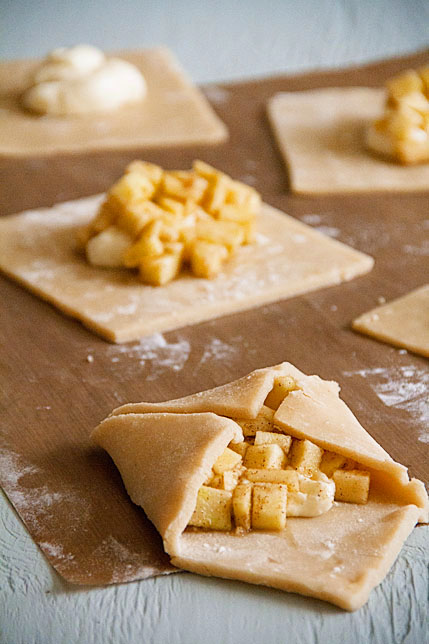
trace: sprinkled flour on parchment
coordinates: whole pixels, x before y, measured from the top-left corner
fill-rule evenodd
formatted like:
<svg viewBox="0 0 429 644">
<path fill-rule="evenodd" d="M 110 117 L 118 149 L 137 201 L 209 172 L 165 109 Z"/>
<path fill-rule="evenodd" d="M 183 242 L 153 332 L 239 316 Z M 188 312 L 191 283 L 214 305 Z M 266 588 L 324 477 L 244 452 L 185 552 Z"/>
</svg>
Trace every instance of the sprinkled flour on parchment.
<svg viewBox="0 0 429 644">
<path fill-rule="evenodd" d="M 216 85 L 210 85 L 202 88 L 203 91 L 208 100 L 217 105 L 225 105 L 229 101 L 231 96 L 231 92 L 226 89 Z"/>
<path fill-rule="evenodd" d="M 411 365 L 386 368 L 382 367 L 343 372 L 344 376 L 349 377 L 360 376 L 366 379 L 377 396 L 386 406 L 399 408 L 405 410 L 413 421 L 421 427 L 418 439 L 424 443 L 429 443 L 429 371 Z"/>
<path fill-rule="evenodd" d="M 56 513 L 56 505 L 66 505 L 68 517 L 77 525 L 85 521 L 90 513 L 90 507 L 78 492 L 74 490 L 71 486 L 58 492 L 52 491 L 45 485 L 34 486 L 33 480 L 41 474 L 39 468 L 25 463 L 20 455 L 10 449 L 2 448 L 0 452 L 0 480 L 8 497 L 15 507 L 25 518 L 26 523 L 34 528 L 43 524 L 47 517 Z"/>
<path fill-rule="evenodd" d="M 208 361 L 215 359 L 220 360 L 226 360 L 231 358 L 236 355 L 239 350 L 239 346 L 235 346 L 224 342 L 218 338 L 212 338 L 210 342 L 207 344 L 205 346 L 203 354 L 200 360 L 200 364 L 204 364 Z"/>
<path fill-rule="evenodd" d="M 181 371 L 188 360 L 191 350 L 191 345 L 186 339 L 179 339 L 175 342 L 168 342 L 162 333 L 157 333 L 153 335 L 142 339 L 137 343 L 122 345 L 115 345 L 108 347 L 107 353 L 113 363 L 121 361 L 123 367 L 123 358 L 132 360 L 133 362 L 137 360 L 140 365 L 144 367 L 148 366 L 150 370 L 146 378 L 148 381 L 154 380 L 162 374 L 169 370 L 176 371 Z"/>
<path fill-rule="evenodd" d="M 159 568 L 152 566 L 153 558 L 149 553 L 145 556 L 144 552 L 136 552 L 132 550 L 126 545 L 119 542 L 114 536 L 109 535 L 96 547 L 92 554 L 93 558 L 103 560 L 114 563 L 115 567 L 111 575 L 110 583 L 121 583 L 154 576 L 159 574 Z"/>
<path fill-rule="evenodd" d="M 159 332 L 143 339 L 136 343 L 123 345 L 112 345 L 107 348 L 107 354 L 112 363 L 120 363 L 122 369 L 127 368 L 128 361 L 130 369 L 135 369 L 136 363 L 143 368 L 147 369 L 148 373 L 144 378 L 151 382 L 169 371 L 180 372 L 185 366 L 193 350 L 190 341 L 180 337 L 177 341 L 168 342 L 164 335 Z M 228 343 L 216 337 L 209 338 L 204 345 L 197 367 L 213 360 L 228 360 L 236 356 L 242 346 L 243 336 L 236 336 Z"/>
</svg>

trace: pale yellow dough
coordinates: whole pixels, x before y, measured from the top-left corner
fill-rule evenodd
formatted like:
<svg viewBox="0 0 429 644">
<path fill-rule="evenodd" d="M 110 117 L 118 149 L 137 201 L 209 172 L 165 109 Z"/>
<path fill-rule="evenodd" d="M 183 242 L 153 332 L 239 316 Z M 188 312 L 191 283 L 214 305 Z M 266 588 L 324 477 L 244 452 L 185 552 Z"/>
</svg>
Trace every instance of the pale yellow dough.
<svg viewBox="0 0 429 644">
<path fill-rule="evenodd" d="M 204 96 L 190 81 L 171 52 L 164 48 L 156 48 L 137 52 L 119 52 L 118 57 L 131 63 L 139 69 L 147 83 L 147 94 L 144 101 L 131 105 L 126 105 L 113 112 L 102 114 L 87 114 L 68 116 L 36 116 L 25 110 L 21 103 L 22 94 L 28 87 L 32 74 L 41 61 L 23 60 L 0 63 L 0 154 L 14 156 L 48 154 L 63 152 L 81 152 L 93 150 L 148 148 L 175 145 L 192 145 L 221 142 L 228 138 L 227 128 L 217 116 Z"/>
<path fill-rule="evenodd" d="M 107 269 L 91 266 L 75 249 L 76 230 L 94 217 L 104 195 L 99 195 L 0 219 L 0 270 L 66 313 L 76 318 L 106 339 L 115 342 L 126 342 L 154 333 L 173 329 L 343 282 L 370 271 L 373 265 L 373 258 L 325 236 L 265 204 L 258 219 L 256 242 L 241 248 L 225 265 L 224 271 L 211 281 L 186 274 L 163 286 L 153 287 L 140 283 L 137 275 L 126 269 Z"/>
<path fill-rule="evenodd" d="M 93 440 L 108 451 L 119 470 L 131 499 L 143 508 L 162 536 L 165 548 L 175 566 L 205 575 L 212 575 L 265 585 L 330 601 L 347 610 L 355 610 L 366 602 L 372 588 L 382 581 L 415 524 L 428 519 L 428 499 L 423 484 L 415 479 L 409 480 L 406 468 L 393 460 L 362 427 L 338 395 L 338 385 L 305 375 L 288 362 L 273 367 L 258 370 L 233 383 L 170 402 L 129 404 L 118 408 L 93 431 Z M 299 389 L 290 404 L 288 396 L 274 416 L 276 425 L 295 437 L 307 437 L 322 447 L 326 446 L 365 465 L 371 472 L 372 488 L 368 504 L 335 503 L 332 509 L 317 518 L 288 517 L 285 530 L 279 532 L 253 531 L 243 535 L 205 531 L 197 532 L 186 527 L 194 509 L 199 488 L 206 479 L 215 461 L 229 443 L 243 441 L 241 427 L 225 416 L 255 418 L 272 387 L 276 375 L 291 375 L 296 379 Z"/>
<path fill-rule="evenodd" d="M 289 173 L 291 188 L 294 192 L 308 194 L 339 193 L 371 191 L 400 191 L 409 192 L 426 190 L 429 184 L 429 164 L 411 167 L 404 167 L 370 153 L 365 147 L 365 133 L 367 126 L 384 112 L 385 90 L 360 87 L 323 89 L 275 94 L 268 103 L 269 119 Z"/>
<path fill-rule="evenodd" d="M 362 315 L 353 321 L 352 325 L 353 329 L 398 347 L 404 348 L 429 358 L 429 283 L 397 299 L 376 308 Z"/>
</svg>

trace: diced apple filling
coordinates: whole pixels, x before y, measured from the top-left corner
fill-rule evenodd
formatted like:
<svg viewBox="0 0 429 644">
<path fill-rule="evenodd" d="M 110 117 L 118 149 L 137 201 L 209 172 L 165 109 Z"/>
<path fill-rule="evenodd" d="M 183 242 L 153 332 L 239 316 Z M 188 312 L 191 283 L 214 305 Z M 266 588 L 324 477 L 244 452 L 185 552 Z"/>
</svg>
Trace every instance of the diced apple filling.
<svg viewBox="0 0 429 644">
<path fill-rule="evenodd" d="M 221 474 L 229 470 L 233 470 L 242 460 L 241 456 L 232 450 L 227 447 L 224 452 L 220 455 L 213 466 L 213 471 L 217 474 Z"/>
<path fill-rule="evenodd" d="M 309 476 L 311 476 L 319 467 L 323 453 L 323 450 L 309 440 L 294 440 L 291 450 L 290 457 L 290 464 L 300 472 Z"/>
<path fill-rule="evenodd" d="M 196 506 L 189 524 L 198 527 L 214 530 L 229 531 L 232 527 L 231 515 L 232 501 L 232 492 L 205 486 L 204 485 L 199 488 Z"/>
<path fill-rule="evenodd" d="M 255 483 L 253 488 L 252 525 L 253 529 L 272 530 L 281 530 L 285 528 L 286 522 L 287 492 L 287 488 L 285 485 L 272 483 Z"/>
<path fill-rule="evenodd" d="M 274 422 L 274 410 L 264 407 L 255 419 L 239 421 L 248 430 L 243 442 L 230 444 L 216 460 L 204 484 L 199 490 L 195 510 L 188 525 L 204 529 L 229 531 L 235 528 L 238 532 L 253 530 L 281 530 L 285 528 L 287 517 L 314 517 L 328 511 L 335 501 L 363 504 L 367 502 L 370 488 L 370 472 L 359 468 L 356 462 L 342 455 L 322 449 L 311 441 L 297 439 L 284 433 Z"/>
<path fill-rule="evenodd" d="M 295 379 L 291 376 L 278 376 L 274 381 L 273 387 L 271 391 L 268 395 L 265 401 L 265 405 L 273 410 L 277 410 L 278 408 L 290 391 L 293 391 L 297 386 Z"/>
<path fill-rule="evenodd" d="M 370 126 L 367 132 L 367 144 L 370 149 L 378 153 L 391 157 L 404 164 L 413 164 L 429 161 L 429 67 L 416 70 L 409 70 L 391 79 L 386 83 L 387 95 L 384 115 Z"/>
<path fill-rule="evenodd" d="M 361 504 L 365 504 L 368 499 L 370 483 L 370 476 L 369 472 L 358 470 L 343 470 L 339 469 L 334 472 L 333 477 L 335 484 L 335 500 Z"/>
<path fill-rule="evenodd" d="M 284 452 L 278 444 L 272 443 L 273 444 L 257 445 L 250 445 L 247 450 L 245 455 L 244 462 L 245 467 L 259 469 L 282 469 L 286 462 L 286 457 Z"/>
<path fill-rule="evenodd" d="M 184 267 L 188 267 L 194 276 L 202 278 L 213 278 L 219 273 L 230 256 L 242 245 L 252 241 L 255 218 L 260 209 L 261 201 L 260 195 L 252 188 L 231 178 L 201 161 L 195 161 L 190 171 L 167 171 L 154 164 L 134 160 L 127 168 L 124 175 L 112 186 L 93 221 L 78 232 L 78 243 L 85 252 L 89 263 L 98 266 L 137 269 L 141 280 L 156 287 L 165 284 L 176 278 Z"/>
</svg>

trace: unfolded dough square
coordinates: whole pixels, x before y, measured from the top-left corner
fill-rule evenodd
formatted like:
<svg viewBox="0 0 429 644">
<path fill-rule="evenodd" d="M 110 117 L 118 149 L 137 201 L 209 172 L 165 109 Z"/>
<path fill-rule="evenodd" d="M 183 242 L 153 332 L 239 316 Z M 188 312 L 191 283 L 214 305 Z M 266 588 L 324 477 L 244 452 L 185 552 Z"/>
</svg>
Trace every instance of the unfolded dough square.
<svg viewBox="0 0 429 644">
<path fill-rule="evenodd" d="M 352 322 L 352 326 L 355 330 L 397 347 L 401 347 L 429 358 L 429 283 L 401 297 L 376 308 L 360 316 Z"/>
<path fill-rule="evenodd" d="M 376 156 L 365 148 L 365 129 L 384 112 L 385 90 L 361 87 L 347 87 L 278 93 L 269 100 L 268 107 L 269 119 L 281 152 L 288 169 L 291 188 L 294 192 L 306 194 L 340 193 L 372 191 L 400 191 L 409 192 L 426 190 L 429 183 L 429 164 L 411 167 L 405 167 Z"/>
<path fill-rule="evenodd" d="M 373 265 L 372 258 L 322 234 L 265 204 L 258 218 L 256 242 L 240 248 L 218 276 L 212 280 L 195 277 L 185 273 L 170 283 L 155 287 L 142 284 L 134 274 L 126 269 L 107 269 L 91 266 L 76 250 L 76 232 L 93 218 L 103 198 L 99 195 L 57 205 L 50 208 L 25 212 L 0 219 L 0 270 L 67 314 L 78 319 L 91 329 L 109 341 L 120 342 L 132 341 L 153 333 L 166 331 L 314 290 L 323 287 L 343 282 L 370 271 Z"/>
<path fill-rule="evenodd" d="M 326 600 L 348 610 L 355 610 L 367 601 L 370 591 L 383 580 L 415 523 L 428 519 L 428 501 L 423 482 L 409 478 L 405 467 L 395 462 L 361 425 L 338 395 L 338 386 L 314 376 L 307 376 L 288 362 L 256 371 L 234 382 L 210 390 L 167 402 L 126 404 L 118 408 L 93 431 L 92 439 L 109 453 L 120 472 L 131 500 L 142 507 L 163 538 L 164 546 L 174 565 L 189 571 L 265 585 Z M 305 489 L 315 504 L 323 503 L 324 476 L 305 477 L 292 470 L 261 470 L 279 473 L 271 481 L 264 477 L 253 483 L 245 478 L 236 486 L 231 507 L 229 493 L 223 493 L 229 508 L 234 512 L 236 532 L 223 525 L 217 530 L 193 528 L 192 519 L 199 493 L 209 495 L 205 486 L 214 464 L 228 445 L 242 444 L 243 432 L 233 418 L 256 418 L 279 375 L 294 377 L 297 388 L 287 394 L 273 418 L 276 429 L 294 437 L 312 441 L 319 447 L 352 459 L 359 468 L 357 476 L 371 478 L 370 496 L 367 503 L 331 502 L 319 512 L 299 513 L 299 503 L 304 494 L 280 477 L 289 473 L 306 480 Z M 254 519 L 255 488 L 264 493 L 256 496 L 256 510 L 262 510 L 269 529 Z M 199 503 L 199 512 L 206 513 L 208 505 Z M 219 518 L 218 508 L 214 508 L 215 518 Z M 216 500 L 220 493 L 211 491 Z M 204 515 L 205 525 L 211 520 Z M 289 496 L 294 507 L 289 508 Z"/>
<path fill-rule="evenodd" d="M 120 108 L 115 111 L 100 114 L 62 117 L 46 116 L 37 116 L 23 109 L 20 102 L 22 93 L 27 89 L 31 74 L 40 62 L 36 60 L 19 60 L 0 63 L 0 155 L 18 156 L 120 149 L 149 148 L 176 145 L 193 145 L 218 143 L 228 139 L 227 129 L 198 88 L 193 85 L 171 52 L 164 47 L 139 51 L 119 53 L 120 58 L 133 64 L 142 72 L 147 84 L 147 95 L 142 102 Z"/>
</svg>

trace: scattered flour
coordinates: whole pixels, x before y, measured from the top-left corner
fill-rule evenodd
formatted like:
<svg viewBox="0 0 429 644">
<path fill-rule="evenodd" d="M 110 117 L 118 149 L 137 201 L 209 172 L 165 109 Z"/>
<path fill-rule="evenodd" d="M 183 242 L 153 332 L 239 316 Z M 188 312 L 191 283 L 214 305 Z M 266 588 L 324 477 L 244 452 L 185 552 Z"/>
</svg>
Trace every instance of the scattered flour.
<svg viewBox="0 0 429 644">
<path fill-rule="evenodd" d="M 388 407 L 395 407 L 405 410 L 416 423 L 420 426 L 419 441 L 429 444 L 429 371 L 412 365 L 384 368 L 384 367 L 342 372 L 347 377 L 360 376 L 368 380 L 371 387 L 379 399 Z"/>
<path fill-rule="evenodd" d="M 256 184 L 258 182 L 257 181 L 256 177 L 252 174 L 246 174 L 239 177 L 238 180 L 252 186 Z"/>
<path fill-rule="evenodd" d="M 206 97 L 213 103 L 217 105 L 222 105 L 226 104 L 229 100 L 231 95 L 229 90 L 220 87 L 216 85 L 211 85 L 209 86 L 203 87 L 203 91 Z"/>
<path fill-rule="evenodd" d="M 210 360 L 216 359 L 217 360 L 227 360 L 233 357 L 239 351 L 239 347 L 228 344 L 224 342 L 218 338 L 214 338 L 204 347 L 204 352 L 200 361 L 200 366 Z"/>
<path fill-rule="evenodd" d="M 181 371 L 188 360 L 191 350 L 190 343 L 184 339 L 180 339 L 176 342 L 169 343 L 162 334 L 158 333 L 142 339 L 137 343 L 129 345 L 116 345 L 110 346 L 107 350 L 108 355 L 113 363 L 123 362 L 122 358 L 137 361 L 143 367 L 149 366 L 150 371 L 146 379 L 150 381 L 154 380 L 164 373 L 169 370 L 176 371 Z"/>
<path fill-rule="evenodd" d="M 131 550 L 126 546 L 118 541 L 113 535 L 108 535 L 97 547 L 93 552 L 92 555 L 95 560 L 99 558 L 109 563 L 113 563 L 114 568 L 111 574 L 110 583 L 121 583 L 154 576 L 160 574 L 160 570 L 155 566 L 151 565 L 153 562 L 149 553 L 146 558 L 143 552 L 136 552 Z"/>
<path fill-rule="evenodd" d="M 36 529 L 46 523 L 46 518 L 53 515 L 56 511 L 55 506 L 59 504 L 66 507 L 66 511 L 72 525 L 80 525 L 88 518 L 90 511 L 89 505 L 79 492 L 71 487 L 57 491 L 53 491 L 46 485 L 34 486 L 34 476 L 40 475 L 39 468 L 25 463 L 20 455 L 10 449 L 2 448 L 0 452 L 0 479 L 3 487 L 8 497 L 17 510 L 22 516 L 30 529 Z"/>
<path fill-rule="evenodd" d="M 403 251 L 408 254 L 415 255 L 420 255 L 425 256 L 429 255 L 429 241 L 425 240 L 423 240 L 422 244 L 419 246 L 415 245 L 407 244 L 403 246 Z"/>
<path fill-rule="evenodd" d="M 340 234 L 341 233 L 340 229 L 339 229 L 335 227 L 323 225 L 315 226 L 315 230 L 323 234 L 333 238 L 337 238 Z"/>
<path fill-rule="evenodd" d="M 321 224 L 322 218 L 320 215 L 316 214 L 307 214 L 302 217 L 302 221 L 307 224 L 313 226 Z"/>
<path fill-rule="evenodd" d="M 70 561 L 74 559 L 74 555 L 70 553 L 65 553 L 62 545 L 58 544 L 53 544 L 46 542 L 40 542 L 39 546 L 45 554 L 47 556 L 54 559 L 59 560 L 66 561 Z"/>
</svg>

